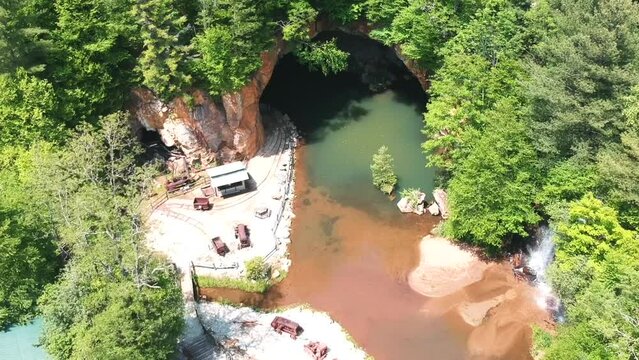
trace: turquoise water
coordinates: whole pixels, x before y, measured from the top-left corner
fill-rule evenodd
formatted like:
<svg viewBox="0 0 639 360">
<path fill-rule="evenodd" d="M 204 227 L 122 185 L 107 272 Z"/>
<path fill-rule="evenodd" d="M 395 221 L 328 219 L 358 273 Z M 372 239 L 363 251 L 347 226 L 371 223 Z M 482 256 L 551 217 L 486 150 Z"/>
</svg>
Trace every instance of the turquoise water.
<svg viewBox="0 0 639 360">
<path fill-rule="evenodd" d="M 4 332 L 0 332 L 0 359 L 7 360 L 40 360 L 48 358 L 42 348 L 37 346 L 42 329 L 42 319 L 37 319 L 29 325 L 15 326 Z"/>
</svg>

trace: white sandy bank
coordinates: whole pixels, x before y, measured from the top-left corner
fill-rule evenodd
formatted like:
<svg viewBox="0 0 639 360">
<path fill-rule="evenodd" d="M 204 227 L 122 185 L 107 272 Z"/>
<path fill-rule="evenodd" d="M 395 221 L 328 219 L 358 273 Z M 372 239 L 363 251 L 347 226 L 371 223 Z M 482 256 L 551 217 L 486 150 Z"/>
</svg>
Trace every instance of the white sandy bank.
<svg viewBox="0 0 639 360">
<path fill-rule="evenodd" d="M 285 310 L 280 313 L 261 313 L 247 307 L 238 308 L 217 303 L 200 303 L 198 306 L 201 320 L 206 328 L 213 331 L 216 338 L 221 340 L 223 346 L 216 358 L 222 360 L 229 359 L 310 359 L 309 355 L 304 352 L 304 345 L 310 341 L 319 341 L 325 343 L 329 348 L 327 359 L 347 359 L 351 360 L 366 359 L 366 353 L 351 342 L 348 336 L 340 325 L 332 320 L 327 314 L 302 307 L 297 307 Z M 295 340 L 291 339 L 289 335 L 276 333 L 269 325 L 275 316 L 282 316 L 298 323 L 305 331 Z"/>
</svg>

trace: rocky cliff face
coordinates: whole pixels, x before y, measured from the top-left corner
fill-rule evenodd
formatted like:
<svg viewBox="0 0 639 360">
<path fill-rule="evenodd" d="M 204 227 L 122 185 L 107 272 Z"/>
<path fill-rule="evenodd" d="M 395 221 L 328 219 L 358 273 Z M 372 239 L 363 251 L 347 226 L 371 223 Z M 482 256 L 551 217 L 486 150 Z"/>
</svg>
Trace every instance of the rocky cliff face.
<svg viewBox="0 0 639 360">
<path fill-rule="evenodd" d="M 395 52 L 400 60 L 404 63 L 406 67 L 415 77 L 418 81 L 425 92 L 427 92 L 429 88 L 430 84 L 428 73 L 425 69 L 421 68 L 416 62 L 412 60 L 407 58 L 403 55 L 399 46 L 394 47 Z"/>
<path fill-rule="evenodd" d="M 139 130 L 144 129 L 158 132 L 166 146 L 176 146 L 182 150 L 190 164 L 198 161 L 205 166 L 215 161 L 224 162 L 249 158 L 255 155 L 264 143 L 264 129 L 259 108 L 260 97 L 271 77 L 278 59 L 286 50 L 286 44 L 280 40 L 273 49 L 262 54 L 263 65 L 247 85 L 237 92 L 223 95 L 220 101 L 215 101 L 204 91 L 198 89 L 192 90 L 187 98 L 179 97 L 165 104 L 149 90 L 144 88 L 133 89 L 130 110 L 133 116 L 133 128 Z M 428 89 L 428 74 L 411 61 L 402 56 L 401 51 L 395 48 L 397 55 L 420 82 L 424 90 Z M 330 24 L 320 23 L 311 26 L 310 31 L 312 36 L 324 30 L 335 29 Z M 357 33 L 361 36 L 368 36 L 368 28 L 354 28 L 350 33 Z"/>
<path fill-rule="evenodd" d="M 223 95 L 220 102 L 212 99 L 206 92 L 196 89 L 191 91 L 187 97 L 179 97 L 165 104 L 149 90 L 144 88 L 132 89 L 132 100 L 130 108 L 134 121 L 134 128 L 139 130 L 144 129 L 158 132 L 166 146 L 178 146 L 185 154 L 190 164 L 197 160 L 206 166 L 214 161 L 225 162 L 248 158 L 256 154 L 264 142 L 264 129 L 259 108 L 259 99 L 271 76 L 283 46 L 279 45 L 272 50 L 262 54 L 263 66 L 253 77 L 250 82 L 238 92 Z"/>
</svg>

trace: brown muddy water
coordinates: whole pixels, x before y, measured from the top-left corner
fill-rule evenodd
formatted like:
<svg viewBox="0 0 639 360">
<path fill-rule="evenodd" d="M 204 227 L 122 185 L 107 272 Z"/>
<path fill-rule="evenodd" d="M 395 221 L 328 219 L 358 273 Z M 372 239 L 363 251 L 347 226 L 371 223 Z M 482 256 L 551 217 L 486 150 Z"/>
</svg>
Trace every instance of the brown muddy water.
<svg viewBox="0 0 639 360">
<path fill-rule="evenodd" d="M 374 95 L 351 73 L 328 78 L 310 73 L 287 56 L 279 64 L 263 99 L 290 115 L 307 141 L 298 151 L 294 209 L 296 216 L 293 222 L 290 250 L 292 265 L 287 278 L 264 295 L 249 294 L 230 290 L 204 289 L 209 298 L 223 297 L 229 300 L 268 309 L 295 304 L 308 304 L 316 309 L 327 312 L 345 327 L 359 345 L 378 360 L 449 359 L 529 359 L 530 331 L 529 322 L 539 317 L 528 286 L 515 282 L 507 264 L 493 264 L 485 272 L 482 280 L 444 298 L 427 298 L 413 291 L 407 284 L 407 274 L 418 264 L 418 241 L 430 232 L 440 218 L 400 214 L 394 203 L 372 187 L 369 166 L 372 155 L 379 146 L 387 145 L 395 159 L 395 166 L 399 179 L 399 188 L 419 187 L 429 194 L 433 187 L 434 170 L 424 167 L 425 159 L 419 148 L 424 139 L 420 131 L 426 99 L 418 85 L 413 81 L 400 82 L 398 87 Z M 457 307 L 465 302 L 482 302 L 507 293 L 507 301 L 490 311 L 486 320 L 478 327 L 469 326 L 460 315 Z"/>
<path fill-rule="evenodd" d="M 351 334 L 357 343 L 378 360 L 391 359 L 529 359 L 530 331 L 527 324 L 531 321 L 530 310 L 536 311 L 532 296 L 525 298 L 531 290 L 526 285 L 516 284 L 507 265 L 497 264 L 489 267 L 482 280 L 446 297 L 430 299 L 415 292 L 407 285 L 407 275 L 418 263 L 418 241 L 430 231 L 438 219 L 428 216 L 406 215 L 389 218 L 378 217 L 355 207 L 345 206 L 330 198 L 325 190 L 309 185 L 306 150 L 302 148 L 298 153 L 295 211 L 290 252 L 292 267 L 286 279 L 263 295 L 223 289 L 203 289 L 209 298 L 225 298 L 233 302 L 269 309 L 296 304 L 309 304 L 315 309 L 327 312 Z M 465 323 L 455 308 L 465 301 L 484 301 L 511 289 L 516 289 L 519 297 L 498 307 L 484 324 L 476 328 Z"/>
</svg>

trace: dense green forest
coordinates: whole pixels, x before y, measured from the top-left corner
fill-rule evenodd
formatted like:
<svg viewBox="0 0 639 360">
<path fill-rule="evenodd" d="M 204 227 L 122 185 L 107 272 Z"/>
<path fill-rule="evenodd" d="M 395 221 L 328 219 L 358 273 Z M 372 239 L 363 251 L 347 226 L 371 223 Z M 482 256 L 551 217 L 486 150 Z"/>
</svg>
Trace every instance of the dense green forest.
<svg viewBox="0 0 639 360">
<path fill-rule="evenodd" d="M 315 21 L 328 21 L 343 27 L 367 23 L 371 38 L 398 48 L 405 57 L 427 70 L 431 79 L 424 131 L 427 163 L 440 169 L 441 184 L 449 191 L 451 215 L 444 228 L 446 235 L 483 247 L 493 254 L 524 241 L 539 222 L 548 221 L 557 233 L 557 258 L 551 270 L 552 285 L 567 306 L 567 320 L 553 335 L 536 332 L 536 353 L 549 359 L 639 359 L 639 237 L 639 5 L 631 0 L 261 0 L 0 0 L 0 328 L 29 320 L 38 310 L 45 319 L 44 345 L 53 358 L 161 359 L 170 357 L 183 324 L 182 298 L 173 268 L 145 248 L 141 201 L 158 166 L 143 162 L 142 151 L 128 130 L 125 108 L 130 88 L 144 85 L 166 101 L 196 86 L 215 96 L 240 89 L 261 65 L 260 53 L 273 47 L 277 38 L 285 39 L 302 64 L 328 75 L 345 69 L 349 54 L 338 48 L 335 41 L 313 42 L 307 27 Z"/>
</svg>

